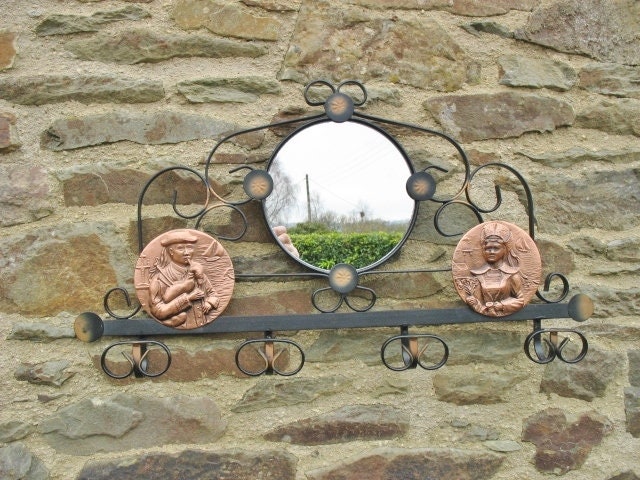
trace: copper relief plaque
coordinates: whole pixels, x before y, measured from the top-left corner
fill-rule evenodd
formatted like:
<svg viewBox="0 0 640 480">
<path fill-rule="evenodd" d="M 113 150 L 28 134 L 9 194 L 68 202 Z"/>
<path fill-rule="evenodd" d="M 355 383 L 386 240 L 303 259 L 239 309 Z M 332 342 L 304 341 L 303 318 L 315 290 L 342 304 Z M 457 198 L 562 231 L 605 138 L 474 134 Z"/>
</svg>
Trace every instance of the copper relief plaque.
<svg viewBox="0 0 640 480">
<path fill-rule="evenodd" d="M 503 221 L 489 221 L 476 226 L 467 232 L 459 242 L 454 252 L 452 269 L 455 287 L 459 295 L 472 309 L 481 314 L 492 317 L 507 316 L 523 308 L 537 291 L 540 282 L 542 271 L 540 254 L 532 238 L 518 226 Z"/>
<path fill-rule="evenodd" d="M 188 229 L 179 229 L 164 233 L 154 239 L 144 248 L 137 261 L 134 277 L 136 292 L 143 309 L 153 318 L 165 325 L 181 329 L 194 329 L 214 321 L 224 310 L 231 299 L 235 277 L 232 262 L 226 251 L 218 241 L 204 232 Z"/>
</svg>

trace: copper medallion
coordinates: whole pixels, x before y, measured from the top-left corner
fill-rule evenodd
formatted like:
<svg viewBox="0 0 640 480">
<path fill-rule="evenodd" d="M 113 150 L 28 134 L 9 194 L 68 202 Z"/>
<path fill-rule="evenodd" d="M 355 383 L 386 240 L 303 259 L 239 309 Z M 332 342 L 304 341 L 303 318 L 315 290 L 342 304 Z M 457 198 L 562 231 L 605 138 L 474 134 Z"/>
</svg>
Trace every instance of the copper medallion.
<svg viewBox="0 0 640 480">
<path fill-rule="evenodd" d="M 452 268 L 455 288 L 460 296 L 472 309 L 481 314 L 493 317 L 499 317 L 509 315 L 523 308 L 537 291 L 540 282 L 542 271 L 540 254 L 535 243 L 529 235 L 518 226 L 503 221 L 489 221 L 476 226 L 467 232 L 459 242 L 454 252 Z"/>
<path fill-rule="evenodd" d="M 194 329 L 212 322 L 224 311 L 232 296 L 235 277 L 232 262 L 226 251 L 218 241 L 204 232 L 188 229 L 179 229 L 166 232 L 155 238 L 144 248 L 137 261 L 134 277 L 134 282 L 138 298 L 144 310 L 155 319 L 167 326 L 182 329 Z"/>
</svg>

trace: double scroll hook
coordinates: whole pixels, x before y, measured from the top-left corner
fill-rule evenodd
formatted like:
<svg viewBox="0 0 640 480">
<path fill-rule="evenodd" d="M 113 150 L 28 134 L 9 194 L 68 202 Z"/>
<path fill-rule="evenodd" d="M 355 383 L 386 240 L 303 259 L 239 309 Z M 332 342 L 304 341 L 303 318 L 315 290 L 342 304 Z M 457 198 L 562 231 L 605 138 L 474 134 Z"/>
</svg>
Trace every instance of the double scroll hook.
<svg viewBox="0 0 640 480">
<path fill-rule="evenodd" d="M 581 361 L 586 355 L 588 351 L 588 343 L 586 337 L 581 333 L 573 329 L 565 328 L 542 328 L 540 318 L 534 321 L 534 331 L 527 336 L 524 345 L 525 353 L 529 359 L 538 364 L 546 364 L 551 362 L 557 358 L 565 363 L 573 364 Z M 580 343 L 580 351 L 576 354 L 568 354 L 563 351 L 573 339 L 568 335 L 561 339 L 559 333 L 563 333 L 570 334 L 579 339 Z M 543 337 L 544 334 L 548 334 L 547 338 Z"/>
<path fill-rule="evenodd" d="M 304 367 L 305 357 L 302 347 L 292 340 L 284 339 L 276 339 L 272 337 L 272 332 L 265 332 L 264 338 L 247 340 L 240 345 L 236 351 L 235 358 L 235 362 L 238 369 L 243 373 L 249 376 L 271 375 L 275 374 L 283 376 L 291 376 L 297 374 Z M 296 361 L 292 359 L 287 347 L 291 347 L 299 352 L 299 359 Z M 283 347 L 277 350 L 276 346 Z"/>
<path fill-rule="evenodd" d="M 445 341 L 436 335 L 426 334 L 409 334 L 408 327 L 404 326 L 401 329 L 401 334 L 390 338 L 385 341 L 381 348 L 381 358 L 384 365 L 391 370 L 396 371 L 402 371 L 410 369 L 414 369 L 418 366 L 426 370 L 435 370 L 440 368 L 447 362 L 449 354 L 449 349 Z M 439 361 L 431 360 L 426 354 L 431 352 L 434 343 L 442 349 L 441 353 L 438 351 L 435 358 Z M 388 351 L 388 349 L 393 343 L 396 347 L 399 343 L 401 357 L 400 361 L 396 360 L 397 355 Z"/>
<path fill-rule="evenodd" d="M 171 353 L 168 347 L 162 342 L 151 340 L 138 340 L 136 341 L 123 341 L 114 343 L 108 346 L 103 352 L 100 361 L 102 370 L 110 377 L 116 379 L 125 379 L 133 374 L 136 378 L 147 377 L 158 377 L 164 374 L 169 368 L 171 364 Z M 114 359 L 108 360 L 109 351 L 123 345 L 132 345 L 132 351 L 131 355 L 123 351 L 122 354 L 131 367 L 121 372 L 115 372 L 108 366 Z M 153 358 L 149 358 L 153 351 Z"/>
</svg>

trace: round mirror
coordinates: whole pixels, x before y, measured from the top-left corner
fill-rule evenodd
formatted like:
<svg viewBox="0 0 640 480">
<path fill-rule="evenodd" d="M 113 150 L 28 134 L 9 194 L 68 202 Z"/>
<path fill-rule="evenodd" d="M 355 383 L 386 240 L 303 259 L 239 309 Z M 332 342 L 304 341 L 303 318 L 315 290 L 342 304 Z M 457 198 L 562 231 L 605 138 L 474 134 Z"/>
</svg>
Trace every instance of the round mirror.
<svg viewBox="0 0 640 480">
<path fill-rule="evenodd" d="M 398 250 L 408 235 L 416 213 L 416 203 L 407 193 L 406 184 L 413 171 L 410 161 L 395 140 L 382 130 L 368 124 L 352 120 L 341 123 L 323 120 L 303 126 L 282 142 L 274 152 L 267 169 L 273 180 L 273 191 L 263 202 L 264 213 L 268 224 L 284 250 L 300 262 L 317 271 L 328 272 L 335 264 L 346 263 L 361 271 L 377 266 Z"/>
</svg>

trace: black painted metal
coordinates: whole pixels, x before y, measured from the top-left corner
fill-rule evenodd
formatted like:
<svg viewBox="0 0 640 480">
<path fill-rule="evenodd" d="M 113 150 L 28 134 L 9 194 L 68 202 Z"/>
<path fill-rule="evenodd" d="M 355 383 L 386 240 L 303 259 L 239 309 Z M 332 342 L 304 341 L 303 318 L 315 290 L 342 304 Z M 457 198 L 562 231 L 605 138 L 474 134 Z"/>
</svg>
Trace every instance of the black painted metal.
<svg viewBox="0 0 640 480">
<path fill-rule="evenodd" d="M 252 201 L 262 201 L 264 197 L 253 196 L 248 186 L 252 177 L 271 178 L 268 172 L 246 165 L 231 169 L 230 173 L 248 170 L 244 184 L 246 198 L 233 200 L 223 197 L 215 191 L 209 179 L 209 172 L 214 155 L 220 146 L 240 135 L 280 127 L 293 127 L 297 131 L 319 122 L 344 122 L 349 120 L 369 125 L 391 139 L 409 163 L 411 175 L 407 182 L 407 192 L 417 203 L 406 235 L 395 249 L 375 264 L 357 270 L 354 284 L 344 291 L 332 285 L 329 272 L 316 269 L 298 260 L 307 271 L 300 273 L 283 273 L 279 274 L 236 272 L 236 279 L 304 277 L 325 279 L 329 285 L 312 291 L 310 302 L 319 313 L 290 315 L 243 316 L 220 316 L 213 322 L 197 329 L 185 330 L 170 328 L 151 318 L 134 318 L 141 308 L 132 306 L 129 295 L 124 288 L 117 287 L 108 291 L 104 299 L 104 308 L 111 318 L 103 320 L 99 315 L 89 312 L 80 315 L 76 321 L 76 335 L 84 341 L 94 341 L 103 336 L 138 337 L 262 332 L 265 338 L 245 341 L 237 350 L 236 362 L 240 370 L 251 376 L 256 373 L 242 367 L 238 362 L 241 349 L 262 345 L 261 355 L 267 365 L 257 373 L 288 375 L 297 373 L 304 362 L 304 352 L 298 344 L 290 340 L 273 338 L 272 332 L 389 327 L 401 329 L 401 334 L 389 338 L 382 346 L 381 353 L 384 365 L 394 370 L 413 368 L 419 365 L 426 369 L 439 368 L 446 362 L 449 350 L 443 339 L 431 334 L 410 334 L 408 328 L 456 324 L 525 321 L 533 321 L 533 330 L 525 342 L 525 353 L 534 362 L 543 364 L 557 359 L 571 364 L 583 359 L 588 350 L 587 337 L 571 328 L 542 328 L 542 320 L 569 318 L 579 322 L 589 317 L 593 310 L 591 300 L 583 295 L 576 295 L 567 303 L 562 303 L 570 291 L 568 279 L 558 272 L 549 274 L 537 296 L 543 303 L 530 305 L 507 317 L 485 317 L 466 307 L 444 309 L 376 311 L 374 307 L 377 295 L 374 290 L 359 284 L 359 278 L 368 275 L 451 271 L 450 266 L 407 270 L 376 269 L 402 248 L 415 226 L 419 202 L 433 202 L 440 205 L 434 215 L 433 222 L 435 230 L 444 237 L 458 236 L 465 232 L 447 232 L 441 222 L 444 212 L 453 205 L 460 205 L 470 210 L 480 224 L 484 215 L 496 212 L 503 203 L 499 185 L 494 186 L 495 204 L 489 208 L 482 208 L 472 199 L 471 188 L 473 181 L 479 173 L 489 169 L 503 170 L 515 176 L 525 195 L 529 235 L 535 239 L 535 221 L 533 197 L 527 183 L 517 170 L 503 163 L 489 163 L 473 169 L 465 152 L 457 141 L 444 133 L 412 124 L 390 120 L 356 111 L 367 101 L 367 91 L 362 83 L 350 79 L 335 86 L 325 80 L 315 80 L 304 88 L 304 99 L 309 106 L 324 106 L 324 112 L 238 131 L 226 136 L 217 142 L 207 157 L 203 174 L 191 168 L 183 166 L 170 167 L 160 171 L 149 180 L 140 193 L 137 212 L 138 246 L 143 251 L 143 207 L 147 190 L 160 177 L 170 172 L 181 172 L 196 176 L 206 192 L 205 202 L 195 213 L 186 214 L 178 209 L 178 191 L 173 191 L 170 202 L 177 217 L 196 222 L 194 228 L 198 229 L 207 215 L 215 209 L 226 208 L 238 214 L 238 228 L 234 235 L 209 232 L 222 240 L 238 241 L 247 233 L 248 220 L 241 207 Z M 448 172 L 439 166 L 431 165 L 418 172 L 401 145 L 385 130 L 385 126 L 404 129 L 444 139 L 454 148 L 463 164 L 463 178 L 456 193 L 446 198 L 436 195 L 436 182 L 429 171 Z M 153 339 L 115 343 L 106 349 L 102 358 L 102 369 L 113 378 L 124 378 L 110 371 L 104 360 L 110 348 L 115 345 L 132 344 L 135 355 L 125 357 L 131 365 L 131 371 L 126 376 L 156 376 L 147 371 L 144 364 L 147 347 L 160 347 L 167 355 L 169 368 L 171 357 L 167 346 Z M 274 367 L 274 344 L 299 350 L 302 360 L 298 367 L 283 372 Z M 422 364 L 416 342 L 420 339 L 438 341 L 445 353 L 441 361 L 431 366 Z M 404 365 L 393 369 L 385 359 L 385 353 L 391 344 L 400 346 Z M 582 342 L 580 352 L 573 358 L 563 353 L 568 341 L 558 337 L 559 333 L 572 335 Z M 131 313 L 119 315 L 110 307 L 110 298 L 116 294 L 123 295 Z M 317 299 L 327 291 L 338 295 L 335 307 L 321 308 Z M 366 294 L 368 302 L 363 308 L 350 301 L 349 294 L 355 290 Z M 554 300 L 547 296 L 551 282 L 556 279 L 562 282 L 562 290 Z M 326 88 L 327 94 L 324 101 L 312 101 L 310 88 Z M 428 192 L 420 194 L 409 187 L 412 180 L 420 180 L 429 187 Z M 342 90 L 348 89 L 362 92 L 354 98 Z M 343 304 L 350 309 L 349 313 L 337 312 Z"/>
</svg>

